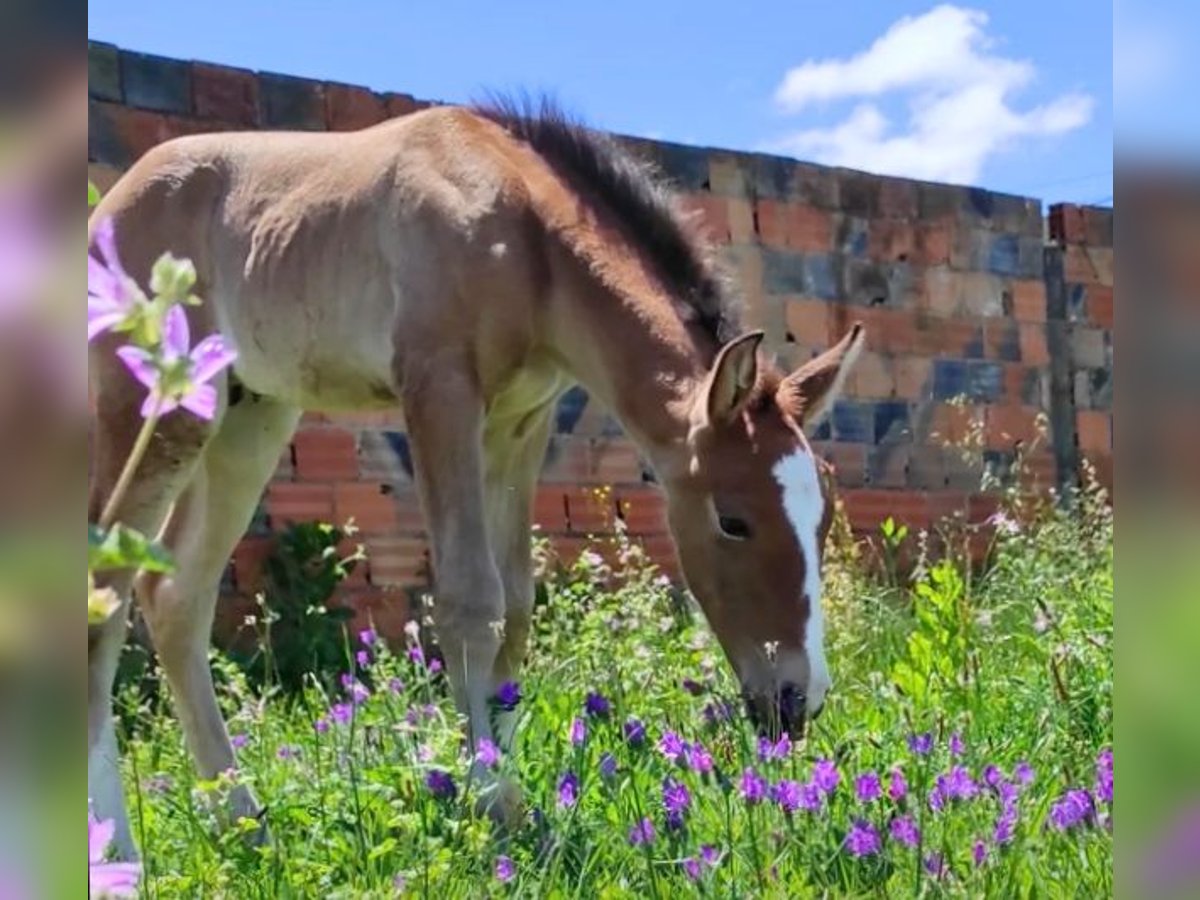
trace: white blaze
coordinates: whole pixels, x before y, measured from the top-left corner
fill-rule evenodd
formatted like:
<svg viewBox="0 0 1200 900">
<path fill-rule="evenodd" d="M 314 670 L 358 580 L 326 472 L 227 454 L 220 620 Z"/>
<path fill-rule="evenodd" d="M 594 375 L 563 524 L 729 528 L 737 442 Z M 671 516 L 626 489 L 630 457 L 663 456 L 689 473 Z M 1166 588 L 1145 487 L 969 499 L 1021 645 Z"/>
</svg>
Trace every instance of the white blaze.
<svg viewBox="0 0 1200 900">
<path fill-rule="evenodd" d="M 807 712 L 811 716 L 820 708 L 831 683 L 824 651 L 824 630 L 818 534 L 824 510 L 824 506 L 815 459 L 810 452 L 799 450 L 779 460 L 772 472 L 782 488 L 785 513 L 796 535 L 804 560 L 805 572 L 803 590 L 809 604 L 809 615 L 804 638 L 804 647 L 808 662 L 809 678 L 805 691 Z"/>
</svg>

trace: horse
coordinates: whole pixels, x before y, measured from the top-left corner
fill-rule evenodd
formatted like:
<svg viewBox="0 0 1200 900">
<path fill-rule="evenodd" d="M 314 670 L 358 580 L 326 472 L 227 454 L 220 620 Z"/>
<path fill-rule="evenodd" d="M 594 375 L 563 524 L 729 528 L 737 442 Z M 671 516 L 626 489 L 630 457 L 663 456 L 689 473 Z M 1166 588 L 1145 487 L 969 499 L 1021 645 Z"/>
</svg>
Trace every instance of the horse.
<svg viewBox="0 0 1200 900">
<path fill-rule="evenodd" d="M 173 574 L 106 572 L 96 582 L 117 592 L 121 609 L 103 625 L 89 628 L 89 788 L 97 810 L 116 819 L 119 849 L 134 853 L 122 799 L 112 718 L 112 687 L 132 596 L 136 596 L 198 770 L 207 779 L 235 765 L 235 755 L 215 697 L 207 653 L 220 576 L 304 410 L 403 410 L 434 574 L 434 622 L 452 693 L 472 746 L 483 737 L 509 748 L 515 720 L 491 702 L 499 685 L 516 678 L 528 641 L 534 586 L 531 556 L 531 504 L 559 397 L 577 383 L 615 415 L 657 475 L 683 577 L 724 651 L 760 730 L 797 734 L 820 712 L 831 683 L 824 648 L 820 565 L 832 514 L 832 479 L 805 436 L 835 400 L 865 338 L 858 322 L 834 345 L 790 372 L 781 371 L 762 346 L 764 331 L 741 328 L 736 295 L 708 237 L 654 165 L 548 102 L 495 100 L 482 105 L 433 107 L 350 133 L 236 132 L 179 137 L 147 151 L 113 186 L 89 219 L 89 253 L 99 223 L 111 218 L 125 269 L 143 285 L 163 250 L 193 261 L 202 305 L 186 307 L 192 334 L 219 332 L 238 354 L 232 371 L 218 377 L 219 408 L 210 422 L 180 410 L 162 417 L 115 516 L 118 522 L 162 538 L 177 562 Z M 113 354 L 120 335 L 105 334 L 90 344 L 89 371 L 95 406 L 89 521 L 97 522 L 142 424 L 143 389 Z M 262 808 L 245 785 L 228 798 L 234 816 L 259 816 Z M 517 786 L 492 785 L 493 808 L 508 814 L 520 803 Z"/>
</svg>

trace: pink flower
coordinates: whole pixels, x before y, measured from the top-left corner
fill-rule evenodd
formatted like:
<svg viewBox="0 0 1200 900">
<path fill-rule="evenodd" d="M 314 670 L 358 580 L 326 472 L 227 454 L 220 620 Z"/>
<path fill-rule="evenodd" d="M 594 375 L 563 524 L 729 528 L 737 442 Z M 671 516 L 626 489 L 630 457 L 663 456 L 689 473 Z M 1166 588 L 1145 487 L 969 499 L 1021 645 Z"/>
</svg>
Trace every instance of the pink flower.
<svg viewBox="0 0 1200 900">
<path fill-rule="evenodd" d="M 100 261 L 88 253 L 88 276 L 87 329 L 89 342 L 98 335 L 124 322 L 146 298 L 132 278 L 125 272 L 117 254 L 113 219 L 109 217 L 99 222 L 94 233 L 94 244 L 100 255 Z"/>
<path fill-rule="evenodd" d="M 115 829 L 115 820 L 98 821 L 90 810 L 88 822 L 89 895 L 93 897 L 108 896 L 134 896 L 141 873 L 141 865 L 136 863 L 104 862 L 106 851 L 111 843 Z"/>
<path fill-rule="evenodd" d="M 161 416 L 181 406 L 203 419 L 211 420 L 215 414 L 218 399 L 216 389 L 208 382 L 237 358 L 235 353 L 218 333 L 205 338 L 189 351 L 190 337 L 186 314 L 181 306 L 172 306 L 164 317 L 161 357 L 157 358 L 148 351 L 138 346 L 128 345 L 118 348 L 117 354 L 137 379 L 150 390 L 141 410 L 142 417 L 148 417 L 156 410 Z"/>
</svg>

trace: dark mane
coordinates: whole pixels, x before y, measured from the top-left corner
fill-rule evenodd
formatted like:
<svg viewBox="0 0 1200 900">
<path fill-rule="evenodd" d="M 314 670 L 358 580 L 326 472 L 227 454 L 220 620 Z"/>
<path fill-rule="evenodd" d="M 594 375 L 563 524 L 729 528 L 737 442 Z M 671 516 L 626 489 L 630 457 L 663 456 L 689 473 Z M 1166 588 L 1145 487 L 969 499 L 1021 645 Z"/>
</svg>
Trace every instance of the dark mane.
<svg viewBox="0 0 1200 900">
<path fill-rule="evenodd" d="M 506 127 L 515 137 L 526 142 L 575 186 L 600 201 L 656 266 L 657 274 L 671 290 L 681 316 L 720 345 L 739 334 L 738 315 L 712 249 L 694 216 L 686 213 L 657 166 L 628 152 L 611 135 L 588 128 L 548 98 L 492 96 L 473 111 Z"/>
</svg>

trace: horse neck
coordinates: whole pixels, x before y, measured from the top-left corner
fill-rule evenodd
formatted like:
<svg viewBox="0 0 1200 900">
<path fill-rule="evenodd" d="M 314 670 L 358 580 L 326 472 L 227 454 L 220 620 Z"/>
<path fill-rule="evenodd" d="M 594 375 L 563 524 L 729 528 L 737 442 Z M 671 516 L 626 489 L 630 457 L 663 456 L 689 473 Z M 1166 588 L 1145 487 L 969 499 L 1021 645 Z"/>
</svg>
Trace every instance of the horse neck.
<svg viewBox="0 0 1200 900">
<path fill-rule="evenodd" d="M 627 433 L 660 474 L 675 465 L 691 425 L 692 402 L 715 352 L 707 352 L 704 338 L 693 333 L 681 319 L 664 292 L 624 290 L 597 274 L 594 267 L 575 264 L 554 295 L 548 340 L 560 363 L 587 391 L 617 417 Z"/>
</svg>

